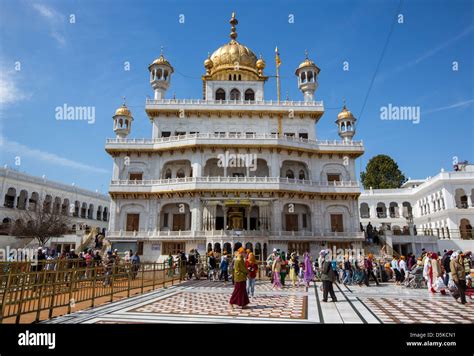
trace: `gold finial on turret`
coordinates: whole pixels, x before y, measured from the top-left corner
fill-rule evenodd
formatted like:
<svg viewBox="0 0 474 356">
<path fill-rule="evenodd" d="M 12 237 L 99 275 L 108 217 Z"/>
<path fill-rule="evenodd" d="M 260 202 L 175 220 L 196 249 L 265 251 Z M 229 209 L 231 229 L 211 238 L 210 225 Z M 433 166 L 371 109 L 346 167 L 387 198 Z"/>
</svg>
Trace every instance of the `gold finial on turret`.
<svg viewBox="0 0 474 356">
<path fill-rule="evenodd" d="M 236 27 L 234 27 L 238 24 L 238 20 L 235 17 L 235 12 L 232 12 L 232 16 L 229 22 L 231 25 L 231 29 L 230 38 L 235 41 L 237 37 Z"/>
</svg>

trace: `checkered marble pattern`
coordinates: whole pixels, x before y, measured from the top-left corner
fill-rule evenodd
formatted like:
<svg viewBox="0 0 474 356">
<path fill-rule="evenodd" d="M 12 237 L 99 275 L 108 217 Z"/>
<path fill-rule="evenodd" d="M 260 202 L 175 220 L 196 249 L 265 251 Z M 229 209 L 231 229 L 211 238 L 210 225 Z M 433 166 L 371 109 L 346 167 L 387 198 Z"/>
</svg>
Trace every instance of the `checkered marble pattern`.
<svg viewBox="0 0 474 356">
<path fill-rule="evenodd" d="M 307 297 L 295 295 L 258 295 L 251 299 L 251 303 L 244 309 L 237 308 L 231 309 L 228 305 L 230 293 L 193 292 L 183 291 L 178 293 L 137 308 L 129 311 L 135 313 L 169 314 L 178 315 L 218 316 L 237 317 L 272 318 L 299 319 L 306 319 L 307 311 Z"/>
<path fill-rule="evenodd" d="M 181 286 L 186 287 L 201 289 L 213 289 L 224 289 L 224 291 L 228 291 L 232 292 L 234 287 L 232 282 L 228 282 L 225 286 L 222 281 L 196 280 L 191 280 L 181 284 Z M 269 292 L 274 291 L 271 284 L 270 280 L 256 280 L 255 292 Z M 307 287 L 301 284 L 300 286 L 296 285 L 295 284 L 294 288 L 290 281 L 278 291 L 287 292 L 307 292 Z"/>
<path fill-rule="evenodd" d="M 273 323 L 282 324 L 305 323 L 343 324 L 350 323 L 360 324 L 399 323 L 474 323 L 474 303 L 470 298 L 467 305 L 458 304 L 450 295 L 431 294 L 425 289 L 409 289 L 389 283 L 384 283 L 379 286 L 345 286 L 337 284 L 334 287 L 338 303 L 322 302 L 321 283 L 317 282 L 309 288 L 302 286 L 295 288 L 288 284 L 281 290 L 272 290 L 272 284 L 267 280 L 257 280 L 255 295 L 246 309 L 229 309 L 228 303 L 233 289 L 232 282 L 224 286 L 223 282 L 203 280 L 192 280 L 168 288 L 164 288 L 128 298 L 108 304 L 55 318 L 45 322 L 50 324 L 73 323 L 100 324 L 171 323 Z"/>
<path fill-rule="evenodd" d="M 421 323 L 430 324 L 439 323 L 474 324 L 474 303 L 462 305 L 453 300 L 447 299 L 451 297 L 447 296 L 442 299 L 436 299 L 376 298 L 371 297 L 364 299 L 365 304 L 372 310 L 383 323 L 402 323 L 406 324 Z"/>
</svg>

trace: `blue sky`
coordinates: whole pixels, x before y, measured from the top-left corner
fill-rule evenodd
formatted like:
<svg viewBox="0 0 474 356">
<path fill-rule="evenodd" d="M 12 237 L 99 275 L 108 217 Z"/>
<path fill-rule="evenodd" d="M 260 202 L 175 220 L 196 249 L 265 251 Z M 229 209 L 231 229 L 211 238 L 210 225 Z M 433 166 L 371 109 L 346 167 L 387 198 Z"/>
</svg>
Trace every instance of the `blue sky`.
<svg viewBox="0 0 474 356">
<path fill-rule="evenodd" d="M 111 176 L 112 160 L 104 151 L 105 139 L 113 136 L 112 115 L 125 96 L 135 118 L 131 137 L 151 137 L 151 125 L 144 111 L 145 97 L 153 95 L 148 80 L 148 64 L 159 55 L 161 46 L 175 69 L 168 95 L 180 98 L 201 98 L 202 92 L 203 59 L 228 40 L 230 13 L 236 10 L 238 39 L 267 61 L 266 75 L 274 74 L 274 47 L 278 46 L 281 54 L 282 96 L 302 101 L 302 94 L 298 91 L 294 70 L 304 58 L 305 48 L 321 70 L 316 99 L 324 101 L 326 112 L 317 126 L 317 138 L 322 139 L 338 139 L 334 121 L 345 97 L 347 105 L 359 120 L 355 139 L 365 141 L 366 153 L 359 161 L 358 170 L 364 167 L 370 157 L 382 153 L 393 157 L 407 176 L 421 178 L 437 174 L 441 168 L 450 169 L 454 159 L 474 161 L 474 102 L 473 49 L 474 37 L 473 2 L 468 0 L 405 0 L 402 7 L 403 23 L 396 23 L 363 112 L 362 107 L 398 7 L 399 0 L 236 1 L 122 1 L 102 0 L 26 1 L 0 0 L 0 131 L 0 164 L 15 167 L 15 158 L 20 157 L 18 170 L 91 189 L 106 192 Z M 380 108 L 390 104 L 400 106 L 420 106 L 421 112 L 419 125 L 409 121 L 385 121 L 380 119 Z M 96 122 L 55 120 L 55 107 L 67 105 L 95 107 Z M 271 78 L 266 85 L 266 99 L 276 99 L 275 81 Z M 130 71 L 124 71 L 124 62 L 130 62 Z M 349 62 L 349 71 L 343 71 L 344 61 Z M 458 71 L 453 71 L 453 61 L 458 62 Z M 75 23 L 70 23 L 71 15 L 75 16 Z M 288 23 L 292 14 L 295 23 Z"/>
</svg>

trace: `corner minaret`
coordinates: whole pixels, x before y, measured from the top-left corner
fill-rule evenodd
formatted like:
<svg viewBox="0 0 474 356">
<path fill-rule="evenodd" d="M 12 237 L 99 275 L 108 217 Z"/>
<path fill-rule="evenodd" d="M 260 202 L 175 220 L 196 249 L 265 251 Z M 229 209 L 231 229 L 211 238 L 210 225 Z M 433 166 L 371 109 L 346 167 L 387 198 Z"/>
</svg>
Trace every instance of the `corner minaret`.
<svg viewBox="0 0 474 356">
<path fill-rule="evenodd" d="M 335 122 L 338 126 L 338 134 L 344 141 L 348 142 L 352 141 L 352 139 L 356 132 L 355 129 L 355 125 L 356 119 L 351 112 L 347 108 L 345 104 L 344 105 L 342 111 L 338 114 L 337 119 Z"/>
<path fill-rule="evenodd" d="M 151 63 L 148 68 L 150 72 L 150 83 L 154 91 L 154 99 L 157 100 L 164 99 L 166 91 L 170 84 L 171 76 L 174 70 L 170 63 L 166 59 L 163 54 L 163 50 L 161 50 L 160 56 Z"/>
<path fill-rule="evenodd" d="M 306 50 L 306 58 L 299 66 L 296 70 L 295 74 L 298 78 L 298 85 L 299 89 L 303 92 L 304 96 L 304 101 L 309 102 L 314 101 L 314 93 L 318 86 L 317 77 L 320 71 L 320 68 L 316 66 L 314 62 L 308 58 L 308 53 Z"/>
<path fill-rule="evenodd" d="M 129 134 L 131 130 L 131 126 L 133 119 L 132 115 L 125 103 L 125 98 L 124 103 L 117 109 L 113 117 L 114 123 L 114 131 L 118 138 L 126 138 Z"/>
</svg>

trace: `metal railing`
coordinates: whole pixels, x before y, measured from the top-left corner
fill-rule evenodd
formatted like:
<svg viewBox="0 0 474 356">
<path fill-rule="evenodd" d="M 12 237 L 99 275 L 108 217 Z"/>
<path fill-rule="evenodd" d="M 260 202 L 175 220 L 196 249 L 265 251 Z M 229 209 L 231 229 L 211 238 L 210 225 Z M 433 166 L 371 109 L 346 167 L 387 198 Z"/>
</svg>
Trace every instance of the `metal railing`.
<svg viewBox="0 0 474 356">
<path fill-rule="evenodd" d="M 165 263 L 142 263 L 138 264 L 122 263 L 107 267 L 100 265 L 86 265 L 83 260 L 48 260 L 37 264 L 31 261 L 19 262 L 0 262 L 0 323 L 13 319 L 17 323 L 21 322 L 22 316 L 31 322 L 43 320 L 112 301 L 118 297 L 125 297 L 173 284 L 181 278 L 177 269 L 168 267 Z"/>
<path fill-rule="evenodd" d="M 435 236 L 441 239 L 455 239 L 470 240 L 474 239 L 474 229 L 459 229 L 437 228 L 431 228 L 427 229 L 419 228 L 417 230 L 417 235 L 431 236 Z"/>
</svg>

